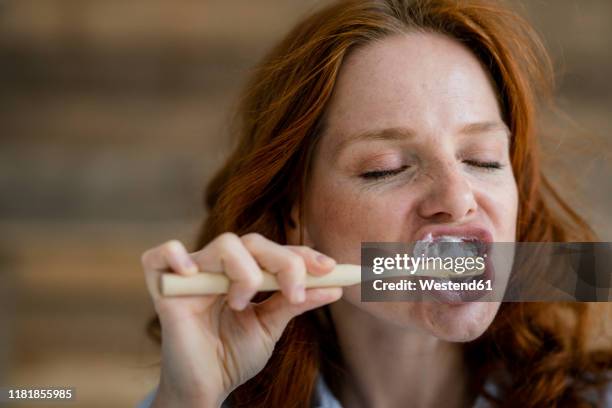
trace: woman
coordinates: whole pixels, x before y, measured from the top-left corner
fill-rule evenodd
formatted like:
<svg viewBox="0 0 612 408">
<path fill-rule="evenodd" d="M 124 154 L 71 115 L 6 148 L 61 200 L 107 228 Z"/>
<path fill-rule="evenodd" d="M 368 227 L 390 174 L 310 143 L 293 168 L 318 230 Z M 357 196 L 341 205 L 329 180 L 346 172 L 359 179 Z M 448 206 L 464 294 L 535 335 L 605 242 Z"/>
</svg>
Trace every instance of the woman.
<svg viewBox="0 0 612 408">
<path fill-rule="evenodd" d="M 540 173 L 535 142 L 537 98 L 548 94 L 552 74 L 548 58 L 532 29 L 518 16 L 496 4 L 478 1 L 439 1 L 361 0 L 336 3 L 302 21 L 265 59 L 245 91 L 238 145 L 207 190 L 208 215 L 192 254 L 179 241 L 172 241 L 143 253 L 142 262 L 157 315 L 148 329 L 161 342 L 162 356 L 160 386 L 151 398 L 153 407 L 227 406 L 270 407 L 367 407 L 562 406 L 589 406 L 601 396 L 597 392 L 611 366 L 610 354 L 586 350 L 588 304 L 528 304 L 412 302 L 360 302 L 359 285 L 346 288 L 304 289 L 305 274 L 324 275 L 337 263 L 359 263 L 361 241 L 413 242 L 427 236 L 484 234 L 494 241 L 564 241 L 593 239 L 590 229 L 559 197 Z M 160 297 L 156 283 L 163 270 L 189 276 L 199 269 L 227 274 L 232 283 L 228 296 Z M 255 295 L 262 268 L 276 274 L 282 290 L 271 295 Z"/>
</svg>

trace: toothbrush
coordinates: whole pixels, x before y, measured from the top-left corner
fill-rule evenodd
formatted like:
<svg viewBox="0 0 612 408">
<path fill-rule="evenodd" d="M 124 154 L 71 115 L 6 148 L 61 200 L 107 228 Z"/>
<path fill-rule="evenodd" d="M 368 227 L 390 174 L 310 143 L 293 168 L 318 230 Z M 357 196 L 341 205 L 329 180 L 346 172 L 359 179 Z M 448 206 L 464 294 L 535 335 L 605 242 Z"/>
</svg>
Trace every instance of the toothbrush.
<svg viewBox="0 0 612 408">
<path fill-rule="evenodd" d="M 227 293 L 231 282 L 229 278 L 224 274 L 220 273 L 211 273 L 203 272 L 195 275 L 187 276 L 181 276 L 176 274 L 166 273 L 162 274 L 160 280 L 160 287 L 162 295 L 167 296 L 220 294 Z M 333 270 L 324 276 L 314 276 L 307 273 L 305 284 L 305 288 L 347 286 L 360 283 L 361 279 L 361 269 L 360 265 L 340 264 L 335 266 Z M 273 291 L 281 289 L 274 275 L 262 270 L 263 278 L 262 284 L 259 286 L 258 291 Z"/>
<path fill-rule="evenodd" d="M 219 273 L 202 272 L 191 276 L 185 276 L 169 273 L 165 273 L 160 276 L 160 292 L 165 296 L 199 295 L 223 294 L 228 292 L 231 281 L 225 274 Z M 323 276 L 306 275 L 305 288 L 349 286 L 361 283 L 361 266 L 350 264 L 337 264 L 332 271 Z M 274 291 L 280 289 L 274 274 L 263 271 L 263 281 L 257 291 Z M 452 276 L 450 272 L 437 270 L 425 271 L 419 270 L 416 276 L 447 277 Z M 381 280 L 388 277 L 406 277 L 411 275 L 401 271 L 391 271 L 380 276 Z M 481 274 L 483 270 L 464 274 L 461 276 L 473 276 Z"/>
</svg>

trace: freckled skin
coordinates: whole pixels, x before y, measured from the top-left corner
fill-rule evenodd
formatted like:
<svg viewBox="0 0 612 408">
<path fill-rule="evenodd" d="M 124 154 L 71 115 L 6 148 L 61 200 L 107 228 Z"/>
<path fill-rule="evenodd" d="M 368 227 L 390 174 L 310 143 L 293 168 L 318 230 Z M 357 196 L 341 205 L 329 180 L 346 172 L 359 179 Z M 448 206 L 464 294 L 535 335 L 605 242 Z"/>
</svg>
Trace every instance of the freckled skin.
<svg viewBox="0 0 612 408">
<path fill-rule="evenodd" d="M 498 134 L 466 135 L 459 131 L 465 124 L 488 121 L 502 122 L 500 109 L 492 83 L 486 71 L 472 53 L 459 43 L 438 33 L 396 35 L 353 51 L 344 62 L 334 93 L 326 112 L 326 128 L 314 157 L 312 177 L 307 188 L 305 223 L 305 243 L 333 257 L 340 263 L 360 263 L 360 242 L 365 241 L 411 242 L 418 239 L 417 231 L 432 225 L 462 225 L 477 223 L 491 231 L 495 241 L 510 242 L 515 240 L 518 195 L 508 153 L 508 140 Z M 396 302 L 361 303 L 359 285 L 345 289 L 343 300 L 355 308 L 402 327 L 420 330 L 448 341 L 468 341 L 481 335 L 490 324 L 500 304 L 479 302 L 453 306 L 435 303 Z M 361 132 L 387 127 L 410 127 L 415 133 L 409 141 L 378 140 L 348 144 L 334 156 L 338 143 Z M 411 166 L 408 170 L 381 180 L 366 180 L 359 175 L 365 172 L 398 167 L 398 163 Z M 466 164 L 472 158 L 501 162 L 502 169 L 489 170 Z M 297 234 L 293 230 L 289 239 L 297 243 Z"/>
</svg>

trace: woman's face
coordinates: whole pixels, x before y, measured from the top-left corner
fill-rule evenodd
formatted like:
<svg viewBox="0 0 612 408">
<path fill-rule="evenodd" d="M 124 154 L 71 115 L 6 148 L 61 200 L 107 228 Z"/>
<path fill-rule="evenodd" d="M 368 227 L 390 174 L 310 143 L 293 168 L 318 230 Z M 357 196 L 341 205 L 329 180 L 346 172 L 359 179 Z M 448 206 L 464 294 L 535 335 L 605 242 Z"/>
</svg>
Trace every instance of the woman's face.
<svg viewBox="0 0 612 408">
<path fill-rule="evenodd" d="M 361 242 L 414 242 L 428 235 L 460 235 L 461 228 L 485 229 L 494 241 L 514 242 L 517 213 L 517 189 L 509 158 L 509 131 L 504 123 L 493 86 L 487 72 L 472 53 L 457 41 L 439 34 L 412 33 L 390 37 L 355 50 L 344 62 L 325 119 L 325 129 L 314 157 L 311 177 L 307 191 L 304 226 L 306 243 L 333 257 L 340 263 L 360 263 Z M 345 289 L 343 300 L 376 317 L 388 320 L 404 327 L 417 328 L 449 341 L 469 341 L 483 333 L 495 316 L 500 303 L 482 302 L 451 304 L 436 302 L 360 302 L 360 285 Z M 456 234 L 448 233 L 448 227 L 459 227 Z"/>
</svg>

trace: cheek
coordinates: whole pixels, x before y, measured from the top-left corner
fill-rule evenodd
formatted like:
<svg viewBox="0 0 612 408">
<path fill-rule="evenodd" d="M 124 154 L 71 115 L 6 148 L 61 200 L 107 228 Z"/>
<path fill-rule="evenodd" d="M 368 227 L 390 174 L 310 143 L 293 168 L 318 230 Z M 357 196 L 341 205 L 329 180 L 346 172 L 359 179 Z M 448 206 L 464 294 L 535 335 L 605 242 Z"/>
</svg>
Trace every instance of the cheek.
<svg viewBox="0 0 612 408">
<path fill-rule="evenodd" d="M 312 191 L 311 196 L 317 199 L 310 199 L 307 211 L 307 224 L 310 237 L 319 249 L 335 257 L 340 262 L 348 262 L 359 263 L 360 257 L 360 243 L 366 241 L 374 242 L 379 241 L 399 240 L 405 224 L 403 220 L 411 205 L 405 200 L 392 200 L 384 195 L 347 186 L 348 183 L 326 184 L 320 183 L 318 188 Z"/>
<path fill-rule="evenodd" d="M 512 176 L 505 181 L 479 189 L 476 193 L 479 206 L 493 224 L 495 231 L 495 240 L 502 242 L 511 242 L 515 240 L 518 205 L 518 194 L 516 184 Z"/>
</svg>

